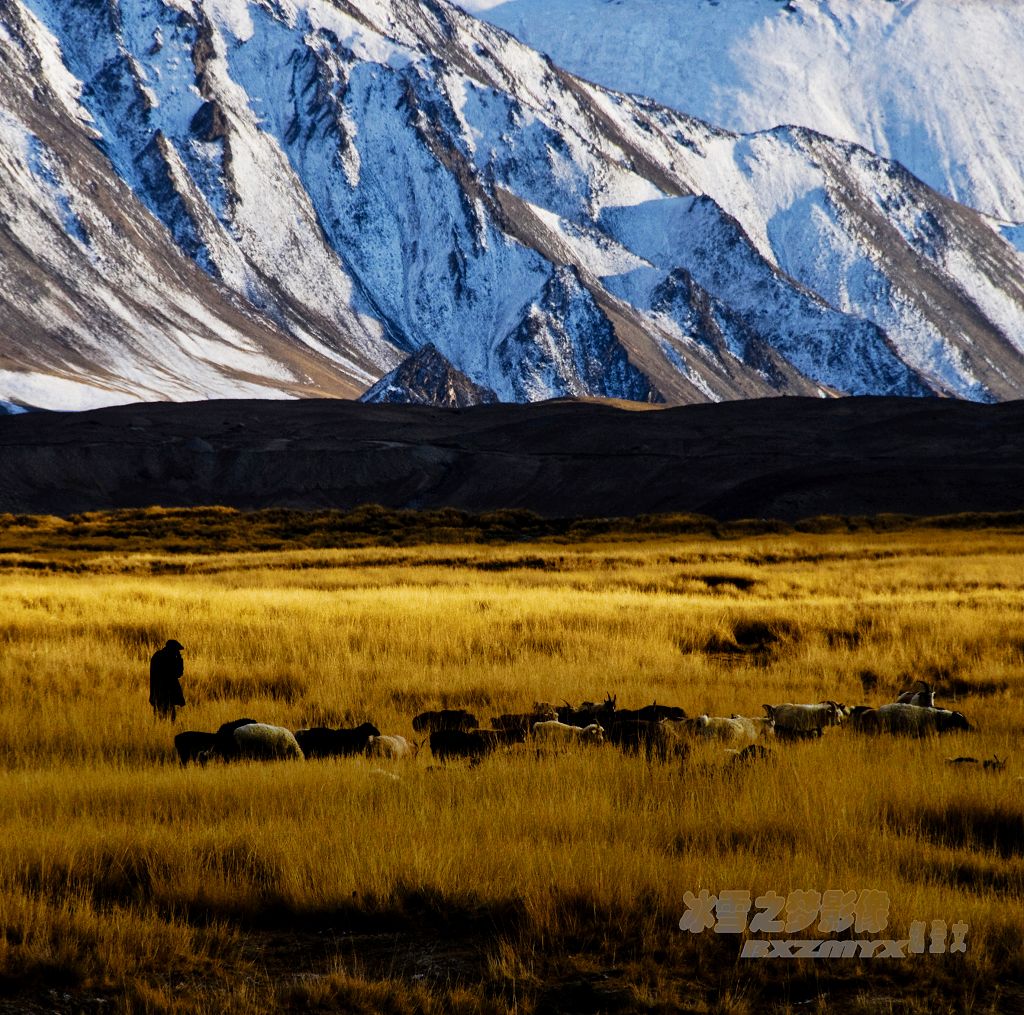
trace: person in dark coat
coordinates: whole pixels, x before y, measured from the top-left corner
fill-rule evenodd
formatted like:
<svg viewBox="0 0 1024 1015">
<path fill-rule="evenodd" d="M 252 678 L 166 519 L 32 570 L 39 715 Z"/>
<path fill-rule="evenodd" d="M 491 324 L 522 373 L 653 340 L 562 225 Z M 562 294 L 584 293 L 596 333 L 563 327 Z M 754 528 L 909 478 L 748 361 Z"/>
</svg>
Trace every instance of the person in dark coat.
<svg viewBox="0 0 1024 1015">
<path fill-rule="evenodd" d="M 165 718 L 169 717 L 172 723 L 176 720 L 176 708 L 186 705 L 180 683 L 184 667 L 181 652 L 184 646 L 172 639 L 152 656 L 150 666 L 150 701 L 155 717 Z"/>
</svg>

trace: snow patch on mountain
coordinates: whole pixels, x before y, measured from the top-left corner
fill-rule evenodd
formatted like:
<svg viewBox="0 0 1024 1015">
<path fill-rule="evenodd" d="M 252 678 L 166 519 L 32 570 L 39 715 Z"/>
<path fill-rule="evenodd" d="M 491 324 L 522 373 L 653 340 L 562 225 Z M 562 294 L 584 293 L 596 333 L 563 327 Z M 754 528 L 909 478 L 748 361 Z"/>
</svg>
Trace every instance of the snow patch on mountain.
<svg viewBox="0 0 1024 1015">
<path fill-rule="evenodd" d="M 42 408 L 74 411 L 127 403 L 141 400 L 125 392 L 113 391 L 75 379 L 31 372 L 0 370 L 0 389 L 5 392 L 4 404 L 8 413 L 26 411 L 7 399 L 12 399 Z"/>
<path fill-rule="evenodd" d="M 244 42 L 251 38 L 254 32 L 254 27 L 249 8 L 248 0 L 208 0 L 208 7 L 215 23 L 232 34 L 240 42 Z"/>
<path fill-rule="evenodd" d="M 62 178 L 58 162 L 42 141 L 22 122 L 6 111 L 0 109 L 0 156 L 6 170 L 14 175 L 20 185 L 42 212 L 61 224 L 65 233 L 82 247 L 87 249 L 89 241 L 85 228 L 73 209 L 71 195 Z M 29 227 L 32 217 L 28 210 L 13 209 L 18 221 L 25 227 Z M 25 238 L 33 243 L 44 244 L 42 233 L 28 231 Z"/>
<path fill-rule="evenodd" d="M 1024 254 L 1024 224 L 1018 225 L 1007 224 L 999 227 L 1000 234 L 1020 252 Z"/>
<path fill-rule="evenodd" d="M 560 238 L 579 260 L 586 264 L 590 271 L 601 278 L 623 275 L 641 267 L 651 267 L 650 263 L 596 228 L 567 220 L 558 215 L 538 206 L 531 205 L 531 210 L 556 236 Z"/>
<path fill-rule="evenodd" d="M 82 87 L 81 81 L 67 68 L 60 43 L 55 36 L 32 10 L 24 8 L 18 11 L 24 18 L 19 38 L 15 38 L 4 29 L 4 44 L 32 53 L 32 58 L 38 65 L 40 76 L 44 79 L 54 98 L 70 116 L 87 128 L 92 122 L 91 115 L 80 102 Z"/>
</svg>

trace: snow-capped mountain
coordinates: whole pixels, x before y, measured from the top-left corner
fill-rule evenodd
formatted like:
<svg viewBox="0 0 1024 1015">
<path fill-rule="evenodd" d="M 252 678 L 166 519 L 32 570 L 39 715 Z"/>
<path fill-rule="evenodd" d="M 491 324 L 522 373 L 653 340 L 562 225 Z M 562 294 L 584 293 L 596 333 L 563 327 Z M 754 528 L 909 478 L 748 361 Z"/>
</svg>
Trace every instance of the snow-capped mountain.
<svg viewBox="0 0 1024 1015">
<path fill-rule="evenodd" d="M 495 392 L 474 383 L 445 359 L 431 343 L 415 352 L 361 396 L 360 401 L 371 404 L 408 404 L 429 405 L 445 408 L 463 408 L 476 405 L 497 403 Z"/>
<path fill-rule="evenodd" d="M 834 137 L 855 142 L 901 163 L 933 188 L 979 210 L 1011 222 L 1024 222 L 1024 3 L 967 0 L 624 0 L 468 0 L 467 6 L 487 7 L 480 14 L 551 56 L 560 65 L 602 85 L 647 96 L 727 128 L 749 133 L 784 124 L 805 126 Z M 1024 249 L 1024 229 L 1015 234 Z"/>
<path fill-rule="evenodd" d="M 782 128 L 744 136 L 574 77 L 500 30 L 436 0 L 0 0 L 0 302 L 0 400 L 68 408 L 136 398 L 359 393 L 428 343 L 469 380 L 508 401 L 579 395 L 681 403 L 775 394 L 945 394 L 990 401 L 1024 394 L 1024 263 L 991 219 L 943 197 L 891 161 L 809 129 Z"/>
</svg>

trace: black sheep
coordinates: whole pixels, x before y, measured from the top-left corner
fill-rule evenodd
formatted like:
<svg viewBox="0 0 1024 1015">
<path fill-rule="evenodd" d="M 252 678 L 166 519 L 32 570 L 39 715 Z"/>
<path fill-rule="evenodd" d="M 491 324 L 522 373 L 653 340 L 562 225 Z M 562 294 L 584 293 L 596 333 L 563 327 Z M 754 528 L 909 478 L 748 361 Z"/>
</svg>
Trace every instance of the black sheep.
<svg viewBox="0 0 1024 1015">
<path fill-rule="evenodd" d="M 429 741 L 432 754 L 441 761 L 451 758 L 466 758 L 476 761 L 504 746 L 526 742 L 526 732 L 520 729 L 504 730 L 464 730 L 444 729 L 431 732 Z"/>
<path fill-rule="evenodd" d="M 381 735 L 379 729 L 371 722 L 365 722 L 358 727 L 351 729 L 334 729 L 326 727 L 319 727 L 295 731 L 295 736 L 303 753 L 307 759 L 331 757 L 343 757 L 361 754 L 366 750 L 371 738 Z"/>
<path fill-rule="evenodd" d="M 635 754 L 644 753 L 648 761 L 656 758 L 661 761 L 666 761 L 672 756 L 684 758 L 689 754 L 689 745 L 681 739 L 675 729 L 667 723 L 647 720 L 626 720 L 613 723 L 607 732 L 607 739 L 626 753 Z"/>
<path fill-rule="evenodd" d="M 412 723 L 414 731 L 431 733 L 438 730 L 458 730 L 467 731 L 478 727 L 479 723 L 476 717 L 464 709 L 445 709 L 434 711 L 428 711 L 421 713 L 413 718 Z"/>
<path fill-rule="evenodd" d="M 680 721 L 688 718 L 685 710 L 680 707 L 661 705 L 655 703 L 635 710 L 629 709 L 616 709 L 612 722 L 636 721 L 655 722 L 662 720 Z"/>
<path fill-rule="evenodd" d="M 182 766 L 186 766 L 190 763 L 200 761 L 200 755 L 204 753 L 215 749 L 218 742 L 217 734 L 207 732 L 191 731 L 184 731 L 177 734 L 174 738 L 174 747 Z"/>
</svg>

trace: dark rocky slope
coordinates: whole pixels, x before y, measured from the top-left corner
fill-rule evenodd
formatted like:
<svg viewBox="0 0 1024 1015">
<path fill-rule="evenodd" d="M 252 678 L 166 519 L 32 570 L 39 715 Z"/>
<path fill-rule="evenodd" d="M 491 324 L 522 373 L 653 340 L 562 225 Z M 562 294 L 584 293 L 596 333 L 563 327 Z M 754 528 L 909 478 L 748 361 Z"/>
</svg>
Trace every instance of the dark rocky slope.
<svg viewBox="0 0 1024 1015">
<path fill-rule="evenodd" d="M 406 359 L 361 396 L 360 401 L 375 404 L 415 404 L 457 409 L 483 404 L 492 404 L 498 401 L 496 394 L 490 389 L 474 383 L 463 373 L 455 368 L 432 344 L 428 344 Z"/>
</svg>

